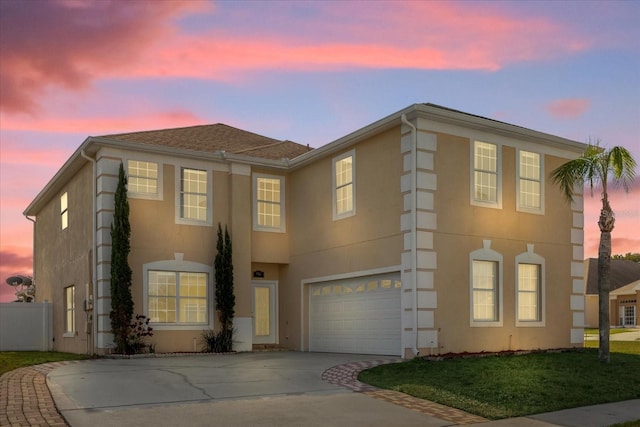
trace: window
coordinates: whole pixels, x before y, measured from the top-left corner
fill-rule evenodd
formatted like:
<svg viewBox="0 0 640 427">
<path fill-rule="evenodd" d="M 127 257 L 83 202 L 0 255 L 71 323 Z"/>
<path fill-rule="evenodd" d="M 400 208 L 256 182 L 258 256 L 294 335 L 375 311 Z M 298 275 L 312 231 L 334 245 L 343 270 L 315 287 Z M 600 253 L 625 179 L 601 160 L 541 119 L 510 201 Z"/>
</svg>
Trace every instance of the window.
<svg viewBox="0 0 640 427">
<path fill-rule="evenodd" d="M 538 213 L 542 213 L 543 207 L 543 193 L 542 178 L 543 174 L 540 154 L 521 150 L 519 152 L 517 193 L 518 191 L 518 210 L 527 212 Z"/>
<path fill-rule="evenodd" d="M 254 175 L 254 195 L 255 199 L 254 210 L 254 229 L 265 231 L 285 231 L 284 190 L 284 177 L 264 175 Z"/>
<path fill-rule="evenodd" d="M 518 264 L 517 299 L 518 304 L 517 309 L 517 320 L 520 322 L 535 322 L 540 321 L 541 317 L 540 288 L 540 265 L 534 264 Z"/>
<path fill-rule="evenodd" d="M 483 261 L 473 260 L 473 321 L 497 321 L 498 317 L 497 308 L 498 304 L 497 273 L 497 262 L 491 261 Z"/>
<path fill-rule="evenodd" d="M 157 163 L 133 160 L 128 160 L 127 164 L 128 170 L 128 192 L 134 195 L 149 195 L 153 196 L 158 195 L 159 183 L 159 171 Z"/>
<path fill-rule="evenodd" d="M 68 196 L 66 191 L 60 198 L 60 208 L 61 222 L 61 226 L 63 230 L 67 228 L 68 226 Z"/>
<path fill-rule="evenodd" d="M 71 337 L 75 336 L 75 286 L 64 287 L 64 308 L 65 312 L 64 331 L 64 337 Z"/>
<path fill-rule="evenodd" d="M 470 325 L 475 327 L 502 326 L 503 300 L 502 269 L 502 255 L 490 248 L 491 244 L 491 240 L 483 240 L 483 249 L 479 249 L 470 253 L 470 302 L 469 306 L 470 314 Z"/>
<path fill-rule="evenodd" d="M 496 144 L 474 141 L 473 148 L 473 164 L 472 183 L 471 187 L 473 192 L 471 199 L 473 205 L 501 208 L 502 201 L 501 196 L 500 173 L 500 153 L 499 148 Z"/>
<path fill-rule="evenodd" d="M 177 324 L 208 323 L 207 302 L 208 275 L 206 273 L 190 272 L 160 271 L 149 270 L 148 275 L 148 316 L 151 322 L 158 323 Z"/>
<path fill-rule="evenodd" d="M 516 326 L 545 326 L 544 298 L 545 296 L 545 259 L 534 253 L 534 244 L 527 244 L 527 252 L 520 254 L 516 257 Z"/>
<path fill-rule="evenodd" d="M 182 168 L 180 180 L 180 218 L 183 219 L 199 221 L 208 221 L 208 175 L 206 171 L 186 168 Z"/>
<path fill-rule="evenodd" d="M 351 216 L 355 214 L 355 151 L 352 150 L 344 154 L 333 159 L 333 218 L 335 220 Z"/>
</svg>

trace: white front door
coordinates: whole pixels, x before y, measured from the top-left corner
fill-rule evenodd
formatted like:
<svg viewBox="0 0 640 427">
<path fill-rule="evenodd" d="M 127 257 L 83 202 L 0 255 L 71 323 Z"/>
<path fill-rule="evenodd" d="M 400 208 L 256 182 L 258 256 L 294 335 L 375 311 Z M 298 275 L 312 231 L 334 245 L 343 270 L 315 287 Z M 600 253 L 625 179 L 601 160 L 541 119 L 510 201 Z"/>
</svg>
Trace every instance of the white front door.
<svg viewBox="0 0 640 427">
<path fill-rule="evenodd" d="M 253 334 L 253 344 L 277 344 L 277 330 L 278 326 L 277 321 L 277 282 L 263 281 L 252 282 L 252 312 Z"/>
</svg>

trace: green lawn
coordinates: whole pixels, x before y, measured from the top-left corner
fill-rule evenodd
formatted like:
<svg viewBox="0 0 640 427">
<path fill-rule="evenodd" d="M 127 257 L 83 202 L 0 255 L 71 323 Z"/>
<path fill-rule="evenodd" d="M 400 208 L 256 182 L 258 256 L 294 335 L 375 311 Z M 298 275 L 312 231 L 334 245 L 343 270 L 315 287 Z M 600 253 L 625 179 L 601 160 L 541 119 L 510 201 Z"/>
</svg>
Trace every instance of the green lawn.
<svg viewBox="0 0 640 427">
<path fill-rule="evenodd" d="M 357 377 L 361 381 L 383 388 L 392 389 L 459 409 L 491 419 L 508 418 L 595 404 L 640 398 L 640 375 L 634 374 L 640 371 L 640 342 L 611 342 L 611 364 L 605 365 L 598 363 L 597 350 L 591 348 L 559 353 L 540 353 L 534 354 L 450 359 L 442 361 L 429 361 L 419 358 L 405 362 L 381 366 L 364 371 Z M 588 345 L 597 345 L 596 341 Z"/>
<path fill-rule="evenodd" d="M 0 352 L 0 375 L 17 368 L 40 364 L 50 362 L 70 360 L 78 360 L 87 359 L 89 356 L 76 354 L 55 352 L 22 351 L 24 352 Z"/>
</svg>

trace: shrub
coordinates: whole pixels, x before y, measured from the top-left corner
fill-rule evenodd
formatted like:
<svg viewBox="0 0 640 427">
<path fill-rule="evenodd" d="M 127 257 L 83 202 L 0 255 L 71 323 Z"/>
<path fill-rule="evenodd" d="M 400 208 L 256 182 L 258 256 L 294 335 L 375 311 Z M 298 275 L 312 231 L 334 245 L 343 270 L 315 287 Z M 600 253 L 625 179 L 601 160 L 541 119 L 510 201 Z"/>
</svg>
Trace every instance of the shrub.
<svg viewBox="0 0 640 427">
<path fill-rule="evenodd" d="M 155 345 L 151 344 L 147 344 L 144 342 L 144 338 L 153 336 L 153 328 L 149 324 L 150 318 L 143 315 L 136 315 L 135 320 L 129 326 L 125 347 L 126 354 L 138 354 L 144 352 L 145 348 L 149 347 L 149 352 L 155 352 Z"/>
<path fill-rule="evenodd" d="M 206 352 L 221 353 L 230 351 L 232 347 L 233 329 L 216 331 L 210 329 L 203 331 L 202 336 L 203 351 Z"/>
</svg>

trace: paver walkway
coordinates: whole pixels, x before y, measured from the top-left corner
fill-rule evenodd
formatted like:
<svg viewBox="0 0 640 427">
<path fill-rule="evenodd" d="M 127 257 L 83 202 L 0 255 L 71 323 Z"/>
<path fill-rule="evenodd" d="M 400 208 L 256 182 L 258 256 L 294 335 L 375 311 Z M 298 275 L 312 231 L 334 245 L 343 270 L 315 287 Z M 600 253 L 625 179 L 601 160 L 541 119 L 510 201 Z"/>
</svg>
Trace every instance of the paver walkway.
<svg viewBox="0 0 640 427">
<path fill-rule="evenodd" d="M 441 419 L 453 422 L 457 425 L 465 425 L 479 423 L 489 421 L 482 417 L 464 412 L 460 410 L 411 396 L 397 391 L 381 389 L 361 382 L 357 380 L 358 374 L 363 370 L 383 364 L 401 362 L 400 358 L 394 358 L 350 363 L 336 366 L 325 371 L 321 377 L 324 381 L 350 389 L 356 392 L 361 392 L 368 396 L 385 401 L 431 416 Z"/>
<path fill-rule="evenodd" d="M 56 408 L 53 399 L 46 383 L 46 374 L 57 367 L 74 362 L 54 362 L 28 367 L 15 369 L 0 376 L 0 426 L 22 427 L 27 426 L 68 426 Z"/>
</svg>

